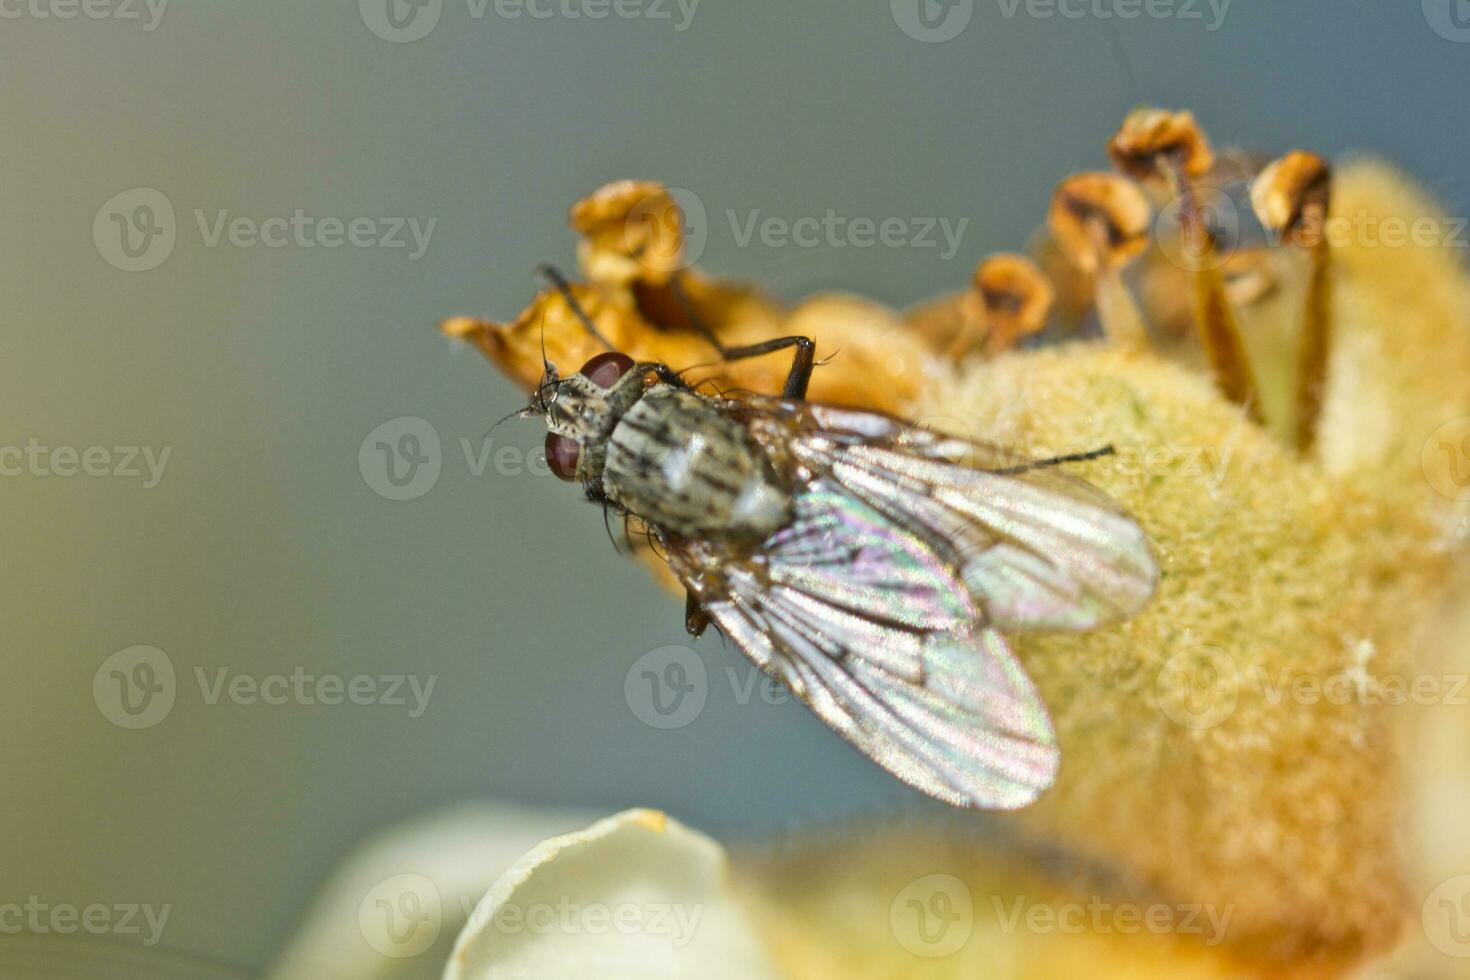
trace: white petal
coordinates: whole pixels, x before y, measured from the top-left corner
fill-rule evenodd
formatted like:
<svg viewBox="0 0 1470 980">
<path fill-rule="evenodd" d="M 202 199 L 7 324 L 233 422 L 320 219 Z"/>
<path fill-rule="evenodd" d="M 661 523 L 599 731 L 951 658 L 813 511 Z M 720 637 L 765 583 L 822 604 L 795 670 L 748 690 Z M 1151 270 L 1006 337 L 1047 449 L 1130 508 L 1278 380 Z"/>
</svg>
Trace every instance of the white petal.
<svg viewBox="0 0 1470 980">
<path fill-rule="evenodd" d="M 332 878 L 268 976 L 268 980 L 433 980 L 440 977 L 453 940 L 488 887 L 530 847 L 550 836 L 584 825 L 592 817 L 581 812 L 545 811 L 477 803 L 439 812 L 392 829 L 364 843 Z"/>
<path fill-rule="evenodd" d="M 632 810 L 595 824 L 585 831 L 543 842 L 514 865 L 483 898 L 457 943 L 443 980 L 566 980 L 573 977 L 606 980 L 756 980 L 778 977 L 730 894 L 726 858 L 719 845 L 651 810 Z"/>
</svg>

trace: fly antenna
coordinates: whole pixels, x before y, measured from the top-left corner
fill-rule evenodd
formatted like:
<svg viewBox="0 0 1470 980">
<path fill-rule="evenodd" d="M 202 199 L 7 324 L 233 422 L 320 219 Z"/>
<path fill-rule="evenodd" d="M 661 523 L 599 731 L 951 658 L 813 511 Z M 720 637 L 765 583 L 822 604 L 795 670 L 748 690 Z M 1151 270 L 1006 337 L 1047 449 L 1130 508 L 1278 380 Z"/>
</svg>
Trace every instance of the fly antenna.
<svg viewBox="0 0 1470 980">
<path fill-rule="evenodd" d="M 541 382 L 538 386 L 538 394 L 551 381 L 556 379 L 557 375 L 556 369 L 547 356 L 545 342 L 545 312 L 543 307 L 539 323 L 539 338 L 541 355 L 543 363 L 543 377 Z"/>
<path fill-rule="evenodd" d="M 615 351 L 618 349 L 604 337 L 572 293 L 569 283 L 559 270 L 547 263 L 539 266 L 537 271 L 551 282 L 561 295 L 587 332 L 610 351 Z"/>
<path fill-rule="evenodd" d="M 481 438 L 486 438 L 497 428 L 504 423 L 513 419 L 522 419 L 529 418 L 536 414 L 536 407 L 532 405 L 521 409 L 511 412 L 493 424 L 484 434 Z"/>
</svg>

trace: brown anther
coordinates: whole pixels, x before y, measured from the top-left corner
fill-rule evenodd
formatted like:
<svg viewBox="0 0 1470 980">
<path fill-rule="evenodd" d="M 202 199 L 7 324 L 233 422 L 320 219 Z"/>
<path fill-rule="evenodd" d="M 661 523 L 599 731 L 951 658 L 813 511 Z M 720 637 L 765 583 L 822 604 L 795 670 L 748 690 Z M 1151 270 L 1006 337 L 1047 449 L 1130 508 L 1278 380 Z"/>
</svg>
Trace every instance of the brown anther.
<svg viewBox="0 0 1470 980">
<path fill-rule="evenodd" d="M 1211 173 L 1217 160 L 1205 134 L 1189 111 L 1174 112 L 1148 108 L 1133 111 L 1107 145 L 1109 154 L 1118 170 L 1137 179 L 1165 185 L 1178 199 L 1182 224 L 1181 232 L 1192 266 L 1194 317 L 1216 381 L 1224 396 L 1242 406 L 1257 422 L 1261 418 L 1257 390 L 1236 319 L 1225 289 L 1216 240 L 1199 197 L 1198 179 Z"/>
<path fill-rule="evenodd" d="M 1097 310 L 1105 333 L 1116 346 L 1139 351 L 1148 347 L 1148 333 L 1141 313 L 1122 278 L 1121 269 L 1147 249 L 1153 211 L 1141 189 L 1133 182 L 1111 173 L 1082 173 L 1063 180 L 1054 193 L 1047 221 L 1057 247 L 1079 268 L 1093 277 Z"/>
<path fill-rule="evenodd" d="M 1045 326 L 1055 300 L 1055 292 L 1050 282 L 1034 261 L 1020 254 L 1004 253 L 985 258 L 975 269 L 969 290 L 952 302 L 951 335 L 944 355 L 956 363 L 973 351 L 983 336 L 986 356 L 993 356 L 1011 348 L 1021 337 L 1038 332 Z"/>
<path fill-rule="evenodd" d="M 1138 180 L 1173 180 L 1177 176 L 1197 178 L 1209 173 L 1215 165 L 1215 156 L 1209 141 L 1189 111 L 1174 112 L 1153 108 L 1141 108 L 1133 111 L 1108 143 L 1107 148 L 1110 157 L 1119 171 Z"/>
<path fill-rule="evenodd" d="M 1027 257 L 1011 252 L 988 257 L 977 266 L 972 281 L 972 295 L 979 296 L 987 328 L 986 343 L 987 352 L 994 355 L 1012 347 L 1020 338 L 1039 332 L 1045 326 L 1055 300 L 1055 290 L 1036 264 Z"/>
<path fill-rule="evenodd" d="M 1322 409 L 1331 337 L 1332 304 L 1331 253 L 1326 226 L 1331 204 L 1331 167 L 1322 157 L 1306 151 L 1292 151 L 1263 169 L 1250 188 L 1251 200 L 1260 221 L 1274 236 L 1308 252 L 1312 268 L 1303 309 L 1295 397 L 1294 442 L 1299 452 L 1309 452 L 1314 444 Z"/>
<path fill-rule="evenodd" d="M 1250 196 L 1254 210 L 1264 227 L 1282 239 L 1302 247 L 1312 247 L 1324 237 L 1331 192 L 1331 167 L 1322 157 L 1306 151 L 1294 151 L 1266 166 L 1250 185 Z"/>
<path fill-rule="evenodd" d="M 578 247 L 579 264 L 589 280 L 605 284 L 621 284 L 637 280 L 664 283 L 683 268 L 684 224 L 680 206 L 664 185 L 654 181 L 622 180 L 607 184 L 575 203 L 569 211 L 569 226 L 583 238 Z"/>
<path fill-rule="evenodd" d="M 1105 269 L 1120 268 L 1139 256 L 1147 248 L 1153 211 L 1145 196 L 1136 184 L 1110 173 L 1095 172 L 1078 174 L 1064 180 L 1055 190 L 1048 217 L 1048 225 L 1057 244 L 1074 264 L 1089 274 Z"/>
</svg>

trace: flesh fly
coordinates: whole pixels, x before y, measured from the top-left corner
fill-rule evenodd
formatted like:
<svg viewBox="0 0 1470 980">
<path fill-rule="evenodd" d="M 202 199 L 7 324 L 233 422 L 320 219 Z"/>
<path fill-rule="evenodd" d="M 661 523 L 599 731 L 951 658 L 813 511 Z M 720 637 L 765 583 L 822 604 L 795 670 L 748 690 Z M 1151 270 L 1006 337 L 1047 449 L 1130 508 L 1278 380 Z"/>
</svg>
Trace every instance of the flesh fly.
<svg viewBox="0 0 1470 980">
<path fill-rule="evenodd" d="M 901 780 L 953 806 L 1010 809 L 1026 805 L 1054 782 L 1060 755 L 1045 705 L 1001 634 L 1006 631 L 1085 630 L 1128 616 L 1148 602 L 1159 573 L 1145 536 L 1133 520 L 1100 492 L 1056 467 L 1112 450 L 1031 462 L 996 446 L 919 429 L 887 415 L 809 403 L 803 399 L 815 364 L 812 341 L 790 336 L 743 348 L 725 348 L 709 337 L 727 361 L 793 349 L 794 360 L 781 396 L 731 399 L 700 393 L 667 364 L 638 362 L 614 349 L 595 356 L 574 376 L 562 377 L 543 357 L 545 375 L 523 417 L 541 417 L 547 428 L 546 457 L 557 477 L 582 485 L 588 499 L 639 521 L 687 591 L 686 626 L 697 637 L 712 623 L 762 669 L 783 682 L 829 726 Z M 602 340 L 558 274 L 550 273 L 586 329 Z"/>
</svg>

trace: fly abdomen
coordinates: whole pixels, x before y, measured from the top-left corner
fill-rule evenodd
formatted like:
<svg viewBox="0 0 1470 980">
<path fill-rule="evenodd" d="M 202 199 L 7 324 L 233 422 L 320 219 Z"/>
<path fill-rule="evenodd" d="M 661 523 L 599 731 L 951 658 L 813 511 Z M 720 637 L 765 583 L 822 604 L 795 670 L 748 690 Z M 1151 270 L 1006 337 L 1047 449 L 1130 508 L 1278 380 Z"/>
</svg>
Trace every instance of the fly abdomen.
<svg viewBox="0 0 1470 980">
<path fill-rule="evenodd" d="M 788 523 L 791 513 L 791 497 L 777 480 L 765 453 L 743 426 L 718 409 L 707 397 L 675 387 L 654 387 L 622 415 L 608 439 L 602 481 L 607 497 L 652 525 L 682 536 L 719 537 L 761 539 Z"/>
</svg>

